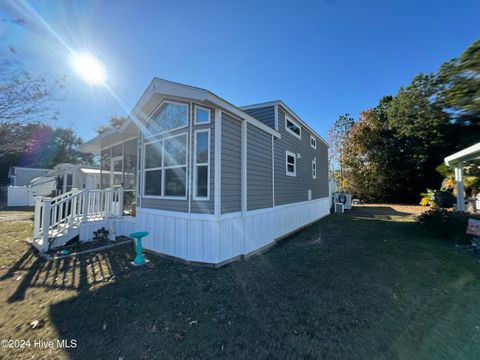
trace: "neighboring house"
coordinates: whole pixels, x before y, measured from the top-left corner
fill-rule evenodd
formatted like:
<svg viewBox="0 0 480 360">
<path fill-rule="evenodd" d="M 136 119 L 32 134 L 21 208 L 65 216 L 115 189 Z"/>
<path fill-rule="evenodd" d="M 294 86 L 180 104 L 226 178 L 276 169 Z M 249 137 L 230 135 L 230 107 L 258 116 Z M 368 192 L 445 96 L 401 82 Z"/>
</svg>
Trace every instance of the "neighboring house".
<svg viewBox="0 0 480 360">
<path fill-rule="evenodd" d="M 32 168 L 15 166 L 9 166 L 8 178 L 10 179 L 10 185 L 15 186 L 28 186 L 31 180 L 38 177 L 47 175 L 47 174 L 51 169 L 36 168 Z"/>
<path fill-rule="evenodd" d="M 130 120 L 118 129 L 111 129 L 82 145 L 83 151 L 101 154 L 102 188 L 114 188 L 119 185 L 136 193 L 136 217 L 115 218 L 116 235 L 135 230 L 147 230 L 151 234 L 144 239 L 144 248 L 193 262 L 221 264 L 243 255 L 248 255 L 268 246 L 277 240 L 329 214 L 328 147 L 324 140 L 281 101 L 276 101 L 241 107 L 233 105 L 207 90 L 156 78 L 150 84 L 131 113 Z"/>
<path fill-rule="evenodd" d="M 68 163 L 63 163 L 55 166 L 53 170 L 49 171 L 48 175 L 56 177 L 59 176 L 62 180 L 62 186 L 63 184 L 62 192 L 68 192 L 74 188 L 81 189 L 85 188 L 92 189 L 100 189 L 100 167 L 70 164 Z"/>
</svg>

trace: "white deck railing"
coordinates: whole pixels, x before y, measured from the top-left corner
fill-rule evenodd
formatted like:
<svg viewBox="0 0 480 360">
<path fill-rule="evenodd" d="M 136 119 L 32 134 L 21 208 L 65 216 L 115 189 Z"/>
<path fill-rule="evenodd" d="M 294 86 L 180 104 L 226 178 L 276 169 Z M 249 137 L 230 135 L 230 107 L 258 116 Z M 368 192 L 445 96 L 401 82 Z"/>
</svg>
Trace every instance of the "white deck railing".
<svg viewBox="0 0 480 360">
<path fill-rule="evenodd" d="M 47 252 L 49 248 L 50 240 L 65 235 L 73 228 L 83 222 L 94 220 L 99 220 L 122 215 L 124 191 L 123 188 L 96 190 L 83 189 L 83 190 L 74 189 L 71 191 L 53 198 L 45 197 L 35 197 L 34 226 L 33 241 L 37 244 L 41 244 L 41 251 Z"/>
</svg>

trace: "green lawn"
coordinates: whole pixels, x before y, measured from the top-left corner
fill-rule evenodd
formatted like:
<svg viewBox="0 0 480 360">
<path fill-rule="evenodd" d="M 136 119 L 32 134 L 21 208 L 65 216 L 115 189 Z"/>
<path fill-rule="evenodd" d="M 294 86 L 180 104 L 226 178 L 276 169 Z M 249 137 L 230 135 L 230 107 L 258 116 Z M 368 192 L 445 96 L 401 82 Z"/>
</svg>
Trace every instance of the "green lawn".
<svg viewBox="0 0 480 360">
<path fill-rule="evenodd" d="M 33 255 L 22 241 L 32 232 L 29 218 L 0 222 L 0 339 L 75 339 L 79 345 L 75 349 L 43 350 L 32 347 L 21 350 L 1 349 L 0 358 L 42 358 L 57 357 L 85 359 L 190 358 L 235 358 L 258 359 L 270 358 L 381 359 L 480 359 L 480 264 L 474 257 L 463 255 L 441 242 L 421 235 L 409 216 L 389 208 L 354 209 L 350 214 L 330 216 L 281 242 L 264 254 L 217 269 L 193 267 L 150 254 L 151 262 L 144 268 L 132 268 L 129 263 L 133 253 L 127 245 L 110 251 L 58 261 L 44 262 Z M 34 320 L 44 320 L 41 326 L 34 329 L 29 325 Z"/>
</svg>

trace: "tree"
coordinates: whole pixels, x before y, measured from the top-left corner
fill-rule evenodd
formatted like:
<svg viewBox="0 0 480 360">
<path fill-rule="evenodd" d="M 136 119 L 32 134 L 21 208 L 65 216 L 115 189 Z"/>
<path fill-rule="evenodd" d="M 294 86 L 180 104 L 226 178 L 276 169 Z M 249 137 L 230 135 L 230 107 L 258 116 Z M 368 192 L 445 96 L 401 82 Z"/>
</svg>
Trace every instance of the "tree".
<svg viewBox="0 0 480 360">
<path fill-rule="evenodd" d="M 62 99 L 59 94 L 65 90 L 64 83 L 64 78 L 60 79 L 50 80 L 45 76 L 42 75 L 34 77 L 20 67 L 19 62 L 12 60 L 0 59 L 0 135 L 10 141 L 4 141 L 0 153 L 0 158 L 16 153 L 20 150 L 19 146 L 24 141 L 21 137 L 23 133 L 22 126 L 41 122 L 45 123 L 57 119 L 59 113 L 54 108 L 54 103 Z"/>
<path fill-rule="evenodd" d="M 76 135 L 72 129 L 58 128 L 54 128 L 48 125 L 34 123 L 15 127 L 14 128 L 18 151 L 9 153 L 0 158 L 0 177 L 5 177 L 8 171 L 8 167 L 13 164 L 23 166 L 50 168 L 60 163 L 89 164 L 94 164 L 94 158 L 92 154 L 84 154 L 78 150 L 78 146 L 83 143 L 82 139 Z M 5 136 L 4 126 L 0 125 L 0 150 L 7 146 L 10 140 L 9 136 Z M 13 129 L 7 126 L 7 132 Z"/>
<path fill-rule="evenodd" d="M 96 133 L 101 134 L 108 130 L 113 128 L 118 129 L 128 120 L 126 117 L 118 116 L 110 116 L 108 125 L 103 125 L 96 128 Z"/>
<path fill-rule="evenodd" d="M 382 133 L 382 125 L 379 121 L 374 110 L 370 109 L 361 113 L 359 119 L 351 128 L 344 140 L 346 145 L 344 147 L 341 162 L 344 169 L 345 183 L 345 190 L 365 200 L 372 201 L 384 200 L 386 183 L 388 175 L 386 172 L 387 155 L 384 151 L 387 149 L 385 139 Z"/>
<path fill-rule="evenodd" d="M 331 167 L 330 171 L 332 176 L 339 182 L 340 186 L 343 186 L 343 180 L 344 178 L 342 168 L 342 163 L 341 161 L 342 157 L 343 149 L 345 145 L 345 139 L 348 133 L 351 129 L 354 123 L 354 119 L 347 113 L 342 115 L 337 119 L 329 130 L 327 136 L 328 136 L 329 150 L 329 162 Z M 339 171 L 337 172 L 336 168 L 337 164 L 339 167 Z"/>
</svg>

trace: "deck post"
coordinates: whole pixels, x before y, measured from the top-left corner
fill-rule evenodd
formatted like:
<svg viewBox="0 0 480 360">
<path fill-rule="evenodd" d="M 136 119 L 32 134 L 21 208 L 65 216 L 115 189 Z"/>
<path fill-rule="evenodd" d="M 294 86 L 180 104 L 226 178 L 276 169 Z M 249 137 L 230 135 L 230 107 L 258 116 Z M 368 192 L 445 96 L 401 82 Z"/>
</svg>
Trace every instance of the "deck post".
<svg viewBox="0 0 480 360">
<path fill-rule="evenodd" d="M 43 201 L 43 205 L 42 238 L 42 252 L 45 252 L 44 253 L 48 252 L 49 246 L 49 233 L 51 218 L 51 203 L 52 199 L 50 198 L 44 198 Z"/>
<path fill-rule="evenodd" d="M 40 234 L 41 216 L 42 198 L 41 196 L 38 196 L 34 197 L 34 204 L 35 208 L 34 213 L 34 228 L 33 239 L 39 239 Z"/>
<path fill-rule="evenodd" d="M 89 189 L 85 189 L 83 190 L 82 209 L 82 222 L 86 222 L 88 218 L 89 204 Z"/>
<path fill-rule="evenodd" d="M 464 163 L 460 162 L 459 163 L 455 165 L 455 176 L 457 195 L 457 202 L 456 211 L 465 211 L 464 189 L 463 176 L 463 164 Z"/>
<path fill-rule="evenodd" d="M 124 200 L 124 188 L 122 187 L 121 186 L 118 190 L 118 207 L 119 207 L 117 216 L 122 216 L 123 212 Z"/>
</svg>

